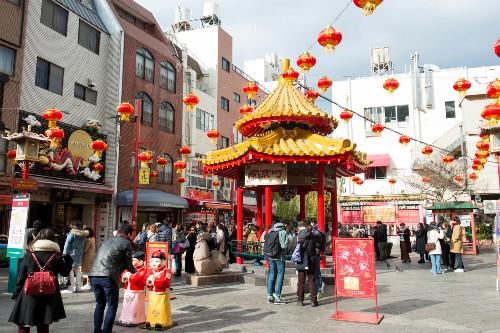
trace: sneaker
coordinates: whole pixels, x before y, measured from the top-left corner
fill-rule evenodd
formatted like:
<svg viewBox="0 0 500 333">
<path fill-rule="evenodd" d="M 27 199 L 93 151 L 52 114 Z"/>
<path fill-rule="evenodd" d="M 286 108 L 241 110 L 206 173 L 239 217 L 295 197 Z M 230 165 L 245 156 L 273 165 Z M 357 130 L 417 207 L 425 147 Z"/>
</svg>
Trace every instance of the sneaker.
<svg viewBox="0 0 500 333">
<path fill-rule="evenodd" d="M 322 297 L 322 292 L 317 292 L 317 299 L 323 298 Z"/>
<path fill-rule="evenodd" d="M 64 289 L 66 290 L 62 290 L 61 293 L 62 294 L 72 294 L 73 292 L 73 291 L 69 289 Z"/>
<path fill-rule="evenodd" d="M 278 297 L 274 299 L 274 304 L 277 305 L 283 305 L 288 303 L 280 297 Z"/>
<path fill-rule="evenodd" d="M 91 285 L 89 284 L 85 284 L 87 285 L 82 286 L 80 290 L 83 291 L 87 291 L 91 290 Z"/>
<path fill-rule="evenodd" d="M 267 303 L 272 304 L 274 303 L 274 297 L 272 296 L 268 296 L 267 299 Z"/>
<path fill-rule="evenodd" d="M 454 272 L 458 273 L 462 273 L 465 272 L 463 268 L 457 268 L 457 270 L 456 268 Z"/>
</svg>

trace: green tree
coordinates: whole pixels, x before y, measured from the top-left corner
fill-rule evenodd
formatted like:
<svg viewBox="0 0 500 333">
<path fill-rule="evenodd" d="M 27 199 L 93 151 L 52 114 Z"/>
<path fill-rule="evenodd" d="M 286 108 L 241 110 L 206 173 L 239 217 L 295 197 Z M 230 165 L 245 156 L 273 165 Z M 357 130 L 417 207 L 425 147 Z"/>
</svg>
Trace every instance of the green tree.
<svg viewBox="0 0 500 333">
<path fill-rule="evenodd" d="M 273 201 L 276 202 L 276 215 L 279 219 L 286 220 L 295 220 L 299 212 L 299 197 L 295 196 L 292 200 L 286 201 L 277 194 L 273 194 Z"/>
</svg>

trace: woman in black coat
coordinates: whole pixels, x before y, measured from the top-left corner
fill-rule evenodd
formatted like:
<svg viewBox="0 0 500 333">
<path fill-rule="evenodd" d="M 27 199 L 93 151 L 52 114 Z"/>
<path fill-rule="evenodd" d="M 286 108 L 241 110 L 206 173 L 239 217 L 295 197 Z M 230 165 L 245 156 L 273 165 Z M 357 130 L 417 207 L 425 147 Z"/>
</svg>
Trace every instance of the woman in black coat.
<svg viewBox="0 0 500 333">
<path fill-rule="evenodd" d="M 425 263 L 424 257 L 425 255 L 425 247 L 427 235 L 426 229 L 423 223 L 419 223 L 418 229 L 416 233 L 416 252 L 420 254 L 420 259 L 417 263 Z"/>
<path fill-rule="evenodd" d="M 186 250 L 185 259 L 185 272 L 189 274 L 194 274 L 195 272 L 193 256 L 196 244 L 197 238 L 197 234 L 196 230 L 194 226 L 192 226 L 188 235 L 187 238 L 189 242 L 189 246 Z"/>
<path fill-rule="evenodd" d="M 49 325 L 54 322 L 66 317 L 59 286 L 56 282 L 56 293 L 52 295 L 31 296 L 24 293 L 24 286 L 26 279 L 30 273 L 40 271 L 32 256 L 32 252 L 27 252 L 24 256 L 21 264 L 15 289 L 13 295 L 13 299 L 15 299 L 15 304 L 8 321 L 18 325 L 18 333 L 30 332 L 30 327 L 36 326 L 39 333 L 44 333 L 49 332 Z M 51 229 L 42 229 L 38 234 L 36 240 L 32 245 L 33 252 L 42 267 L 54 253 L 56 253 L 51 262 L 46 266 L 45 270 L 52 272 L 57 278 L 57 274 L 64 276 L 68 276 L 72 266 L 72 258 L 68 255 L 62 255 L 54 233 Z"/>
</svg>

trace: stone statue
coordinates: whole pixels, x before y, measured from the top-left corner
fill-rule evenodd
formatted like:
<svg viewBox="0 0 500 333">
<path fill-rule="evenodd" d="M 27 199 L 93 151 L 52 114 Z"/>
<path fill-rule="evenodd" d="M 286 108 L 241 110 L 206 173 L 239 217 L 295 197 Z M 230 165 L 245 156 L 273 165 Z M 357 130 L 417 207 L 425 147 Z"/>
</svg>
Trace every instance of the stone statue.
<svg viewBox="0 0 500 333">
<path fill-rule="evenodd" d="M 193 255 L 194 265 L 196 274 L 201 276 L 206 275 L 211 275 L 218 274 L 223 271 L 224 266 L 228 263 L 227 259 L 223 253 L 218 250 L 214 250 L 210 251 L 206 241 L 206 238 L 202 235 L 198 235 L 197 241 Z"/>
</svg>

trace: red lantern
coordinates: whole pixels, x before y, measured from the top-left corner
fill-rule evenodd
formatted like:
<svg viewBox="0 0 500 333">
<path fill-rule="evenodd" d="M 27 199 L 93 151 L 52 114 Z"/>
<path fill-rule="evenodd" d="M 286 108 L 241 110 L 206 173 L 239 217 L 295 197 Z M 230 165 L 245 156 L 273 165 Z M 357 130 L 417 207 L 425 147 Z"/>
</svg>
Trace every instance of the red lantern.
<svg viewBox="0 0 500 333">
<path fill-rule="evenodd" d="M 168 160 L 167 159 L 163 157 L 159 157 L 157 160 L 157 164 L 161 167 L 163 168 L 164 167 L 168 164 Z"/>
<path fill-rule="evenodd" d="M 474 164 L 472 165 L 477 164 L 483 164 L 480 158 L 474 158 L 472 163 Z"/>
<path fill-rule="evenodd" d="M 220 136 L 220 132 L 219 131 L 215 129 L 212 129 L 207 132 L 208 139 L 209 138 L 214 142 L 216 142 L 217 138 Z"/>
<path fill-rule="evenodd" d="M 100 140 L 93 141 L 91 144 L 91 149 L 93 149 L 94 150 L 96 155 L 100 158 L 102 157 L 102 152 L 107 150 L 108 146 L 107 143 L 102 140 L 98 139 Z"/>
<path fill-rule="evenodd" d="M 453 88 L 453 89 L 457 91 L 460 95 L 465 96 L 466 92 L 471 86 L 471 85 L 470 81 L 466 80 L 465 78 L 461 77 L 454 83 Z"/>
<path fill-rule="evenodd" d="M 45 136 L 49 138 L 51 140 L 50 147 L 54 149 L 57 148 L 64 137 L 64 131 L 58 127 L 52 127 L 54 128 L 50 128 L 45 131 Z"/>
<path fill-rule="evenodd" d="M 488 84 L 486 93 L 489 98 L 494 99 L 496 100 L 496 104 L 500 104 L 500 80 L 498 77 L 496 80 Z"/>
<path fill-rule="evenodd" d="M 392 185 L 393 185 L 397 182 L 396 179 L 392 178 L 391 178 L 387 181 Z"/>
<path fill-rule="evenodd" d="M 246 94 L 248 99 L 253 100 L 259 89 L 258 85 L 254 82 L 248 82 L 246 86 L 244 86 L 242 90 Z"/>
<path fill-rule="evenodd" d="M 496 124 L 499 119 L 500 121 L 500 104 L 493 103 L 495 104 L 492 104 L 486 105 L 481 114 L 483 118 L 483 119 L 488 120 L 490 126 L 492 126 Z"/>
<path fill-rule="evenodd" d="M 186 182 L 186 178 L 182 176 L 178 177 L 178 183 L 182 183 L 181 184 Z"/>
<path fill-rule="evenodd" d="M 183 100 L 183 101 L 187 108 L 187 111 L 193 111 L 194 107 L 199 103 L 199 99 L 195 94 L 191 93 L 190 93 L 184 97 Z"/>
<path fill-rule="evenodd" d="M 479 136 L 483 141 L 488 142 L 489 142 L 489 140 L 490 134 L 486 132 L 481 132 L 479 135 Z"/>
<path fill-rule="evenodd" d="M 351 179 L 351 181 L 356 183 L 360 181 L 362 179 L 358 176 L 353 176 Z"/>
<path fill-rule="evenodd" d="M 299 75 L 299 73 L 292 68 L 288 68 L 283 74 L 282 72 L 282 76 L 286 83 L 290 85 L 298 79 Z"/>
<path fill-rule="evenodd" d="M 104 166 L 100 163 L 94 163 L 92 168 L 93 168 L 94 171 L 98 174 L 104 170 Z"/>
<path fill-rule="evenodd" d="M 454 180 L 458 182 L 462 182 L 463 180 L 463 176 L 459 175 L 456 175 L 454 178 Z"/>
<path fill-rule="evenodd" d="M 480 171 L 484 169 L 484 166 L 481 164 L 473 164 L 471 167 L 472 169 L 476 171 Z"/>
<path fill-rule="evenodd" d="M 499 56 L 500 58 L 500 37 L 496 42 L 494 46 L 494 51 L 498 58 Z"/>
<path fill-rule="evenodd" d="M 62 113 L 59 109 L 55 108 L 50 108 L 46 110 L 43 115 L 43 118 L 48 121 L 48 126 L 49 128 L 53 128 L 56 127 L 57 121 L 61 120 L 62 118 Z"/>
<path fill-rule="evenodd" d="M 316 58 L 313 56 L 308 52 L 303 52 L 298 58 L 296 62 L 298 67 L 304 72 L 308 72 L 316 63 Z"/>
<path fill-rule="evenodd" d="M 332 80 L 326 76 L 324 76 L 320 78 L 317 83 L 318 88 L 323 92 L 325 92 L 330 88 L 332 84 Z"/>
<path fill-rule="evenodd" d="M 304 94 L 307 99 L 311 102 L 314 103 L 317 98 L 319 97 L 319 93 L 313 89 L 308 89 Z"/>
<path fill-rule="evenodd" d="M 383 85 L 383 88 L 387 91 L 392 94 L 399 86 L 399 82 L 394 78 L 389 78 L 387 79 L 386 79 Z"/>
<path fill-rule="evenodd" d="M 120 117 L 120 120 L 126 122 L 130 121 L 130 114 L 131 116 L 134 112 L 134 108 L 130 103 L 126 102 L 125 102 L 118 105 L 116 110 Z"/>
<path fill-rule="evenodd" d="M 191 154 L 192 151 L 191 150 L 189 146 L 184 146 L 180 148 L 179 151 L 183 156 Z"/>
<path fill-rule="evenodd" d="M 212 186 L 216 188 L 220 186 L 220 182 L 218 180 L 214 180 L 212 183 Z"/>
<path fill-rule="evenodd" d="M 422 177 L 422 182 L 425 183 L 429 183 L 431 180 L 431 178 L 427 176 L 423 176 L 425 177 Z"/>
<path fill-rule="evenodd" d="M 476 152 L 475 155 L 476 158 L 487 159 L 490 155 L 490 153 L 488 151 L 484 150 L 480 150 Z"/>
<path fill-rule="evenodd" d="M 443 163 L 448 164 L 452 163 L 454 160 L 454 156 L 452 155 L 445 155 L 442 159 Z"/>
<path fill-rule="evenodd" d="M 433 153 L 433 148 L 430 146 L 427 145 L 422 148 L 422 154 L 426 156 L 427 157 L 431 154 Z"/>
<path fill-rule="evenodd" d="M 351 118 L 352 120 L 353 114 L 351 111 L 345 109 L 340 113 L 339 117 L 347 123 L 348 123 Z"/>
<path fill-rule="evenodd" d="M 15 159 L 17 154 L 16 150 L 9 150 L 6 155 L 8 159 L 10 159 L 13 165 L 14 164 L 16 163 Z"/>
<path fill-rule="evenodd" d="M 362 9 L 365 16 L 371 15 L 375 10 L 383 1 L 384 0 L 353 0 L 353 3 L 358 7 Z"/>
<path fill-rule="evenodd" d="M 342 34 L 338 31 L 336 31 L 333 27 L 329 26 L 328 27 L 321 31 L 318 36 L 317 39 L 318 43 L 324 48 L 326 52 L 331 53 L 335 50 L 335 48 L 342 40 Z"/>
<path fill-rule="evenodd" d="M 410 137 L 406 135 L 401 135 L 399 139 L 399 143 L 405 146 L 411 141 L 411 138 Z"/>
<path fill-rule="evenodd" d="M 181 160 L 179 160 L 173 163 L 175 164 L 173 165 L 176 170 L 177 173 L 182 173 L 182 172 L 186 167 L 186 162 Z"/>
<path fill-rule="evenodd" d="M 150 173 L 150 177 L 153 178 L 157 178 L 158 176 L 158 172 L 156 170 L 152 170 Z"/>
<path fill-rule="evenodd" d="M 478 175 L 477 174 L 473 172 L 473 174 L 472 172 L 469 176 L 469 179 L 474 182 L 474 181 L 478 179 Z"/>
<path fill-rule="evenodd" d="M 477 149 L 479 150 L 488 151 L 490 147 L 490 144 L 488 142 L 482 141 L 478 141 L 476 144 Z"/>
<path fill-rule="evenodd" d="M 253 112 L 253 108 L 247 104 L 244 104 L 239 110 L 240 114 L 245 115 Z"/>
<path fill-rule="evenodd" d="M 382 124 L 378 123 L 377 123 L 372 126 L 372 132 L 374 132 L 376 136 L 380 136 L 383 130 L 384 130 L 384 126 Z"/>
<path fill-rule="evenodd" d="M 145 151 L 138 154 L 138 160 L 145 163 L 149 163 L 152 159 L 153 157 L 150 151 Z"/>
</svg>

